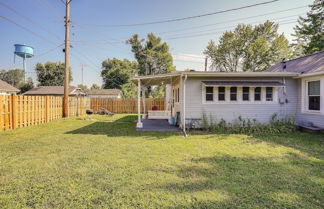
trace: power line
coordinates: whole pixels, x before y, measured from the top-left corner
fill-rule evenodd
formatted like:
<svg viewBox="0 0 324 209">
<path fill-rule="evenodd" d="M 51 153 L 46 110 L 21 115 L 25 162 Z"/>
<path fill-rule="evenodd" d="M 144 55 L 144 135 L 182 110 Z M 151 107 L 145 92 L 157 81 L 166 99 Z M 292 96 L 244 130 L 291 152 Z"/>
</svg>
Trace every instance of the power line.
<svg viewBox="0 0 324 209">
<path fill-rule="evenodd" d="M 34 57 L 34 58 L 38 58 L 50 53 L 51 52 L 64 45 L 65 44 L 61 44 L 57 46 L 42 53 Z"/>
<path fill-rule="evenodd" d="M 90 24 L 88 24 L 86 25 L 101 27 L 124 27 L 139 26 L 157 24 L 166 23 L 175 22 L 193 19 L 198 18 L 215 15 L 218 14 L 230 12 L 244 9 L 254 7 L 268 4 L 273 3 L 278 1 L 280 0 L 272 0 L 270 1 L 269 1 L 253 4 L 236 8 L 228 9 L 214 12 L 210 13 L 203 14 L 192 16 L 185 17 L 181 18 L 170 19 L 158 21 L 130 24 L 109 25 Z"/>
<path fill-rule="evenodd" d="M 233 25 L 231 26 L 219 28 L 209 29 L 207 30 L 203 30 L 195 32 L 195 31 L 191 33 L 187 33 L 173 34 L 172 38 L 173 37 L 178 35 L 182 36 L 183 35 L 193 35 L 198 34 L 196 35 L 202 34 L 202 32 L 218 31 L 224 31 L 221 29 L 232 29 L 236 27 L 237 27 L 237 25 Z M 287 20 L 280 21 L 276 22 L 279 23 L 289 21 L 296 21 L 296 19 L 289 19 Z M 256 21 L 248 23 L 249 24 L 263 23 L 259 21 Z"/>
<path fill-rule="evenodd" d="M 240 21 L 248 19 L 260 17 L 269 15 L 274 14 L 290 11 L 302 8 L 308 7 L 308 5 L 304 6 L 298 7 L 282 10 L 280 10 L 273 12 L 267 13 L 251 16 L 243 18 L 234 19 L 220 22 L 212 23 L 213 24 L 208 24 L 197 26 L 189 27 L 181 29 L 174 30 L 162 32 L 158 32 L 155 34 L 163 34 L 177 32 L 181 31 L 194 29 L 206 27 L 222 24 L 227 23 L 233 22 Z M 280 18 L 275 18 L 278 19 Z"/>
<path fill-rule="evenodd" d="M 8 18 L 3 16 L 0 16 L 0 18 L 1 18 L 21 28 L 26 31 L 27 31 L 40 38 L 52 44 L 56 45 L 58 44 L 54 42 L 39 34 L 23 26 Z"/>
<path fill-rule="evenodd" d="M 47 28 L 40 25 L 35 21 L 21 13 L 14 9 L 8 5 L 2 2 L 0 2 L 0 5 L 6 8 L 22 18 L 32 23 L 37 25 L 39 27 L 44 31 L 56 37 L 59 40 L 63 40 L 60 37 L 51 31 L 47 29 Z"/>
<path fill-rule="evenodd" d="M 179 29 L 167 31 L 153 32 L 158 35 L 173 33 L 178 32 L 179 32 L 207 27 L 213 26 L 216 25 L 228 23 L 245 20 L 247 19 L 251 19 L 259 17 L 261 17 L 274 14 L 286 12 L 308 7 L 308 5 L 303 5 L 305 6 L 301 6 L 288 9 L 274 11 L 272 12 L 260 14 L 258 15 L 250 16 L 242 18 L 228 20 L 214 23 L 209 24 L 201 25 Z M 271 19 L 274 20 L 281 19 L 289 17 L 303 15 L 299 13 L 294 15 L 277 18 Z M 99 31 L 95 31 L 88 28 L 87 31 L 91 31 L 90 32 L 95 34 L 98 35 L 98 33 L 104 34 Z M 120 44 L 125 43 L 122 41 L 120 42 L 107 42 L 107 44 Z M 74 25 L 76 25 L 81 27 L 85 27 L 81 24 L 78 23 Z M 217 29 L 228 28 L 228 26 L 227 25 L 226 27 L 219 28 Z M 80 41 L 80 43 L 83 42 L 85 43 L 85 41 Z M 89 44 L 92 41 L 88 41 Z M 145 35 L 143 32 L 142 35 Z M 102 44 L 105 44 L 103 41 Z M 99 41 L 98 44 L 100 44 Z"/>
<path fill-rule="evenodd" d="M 177 39 L 190 38 L 202 36 L 213 35 L 217 34 L 221 34 L 224 32 L 222 31 L 216 31 L 214 32 L 207 33 L 197 34 L 191 35 L 177 36 L 173 37 L 165 38 L 165 40 L 172 40 Z M 282 25 L 294 23 L 297 21 L 290 21 L 292 22 L 287 22 L 280 24 Z"/>
</svg>

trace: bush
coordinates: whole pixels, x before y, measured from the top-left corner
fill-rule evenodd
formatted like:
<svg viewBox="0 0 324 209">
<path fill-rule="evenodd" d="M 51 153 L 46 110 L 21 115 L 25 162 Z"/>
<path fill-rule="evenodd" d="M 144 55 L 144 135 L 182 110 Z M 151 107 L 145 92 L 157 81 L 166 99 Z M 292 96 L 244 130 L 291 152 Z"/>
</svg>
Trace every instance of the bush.
<svg viewBox="0 0 324 209">
<path fill-rule="evenodd" d="M 282 119 L 279 118 L 277 113 L 273 114 L 268 124 L 261 123 L 254 119 L 246 119 L 240 116 L 235 120 L 231 123 L 227 122 L 222 118 L 218 121 L 214 120 L 210 115 L 209 119 L 204 112 L 203 114 L 201 128 L 206 131 L 226 133 L 241 134 L 268 134 L 287 133 L 291 133 L 296 131 L 295 119 L 294 116 L 288 115 Z"/>
</svg>

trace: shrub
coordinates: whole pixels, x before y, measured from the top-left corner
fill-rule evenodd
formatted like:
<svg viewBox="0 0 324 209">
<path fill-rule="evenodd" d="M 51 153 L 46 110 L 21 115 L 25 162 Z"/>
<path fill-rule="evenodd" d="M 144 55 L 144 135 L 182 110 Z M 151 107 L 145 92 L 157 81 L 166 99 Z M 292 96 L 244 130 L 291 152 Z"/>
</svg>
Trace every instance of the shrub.
<svg viewBox="0 0 324 209">
<path fill-rule="evenodd" d="M 207 114 L 203 113 L 201 128 L 204 130 L 208 131 L 225 133 L 242 134 L 266 134 L 289 133 L 293 133 L 296 129 L 295 120 L 294 116 L 288 115 L 281 119 L 279 117 L 277 113 L 273 114 L 268 124 L 261 123 L 254 119 L 246 119 L 240 116 L 232 123 L 227 122 L 222 118 L 218 121 L 214 120 L 211 115 L 208 119 Z"/>
</svg>

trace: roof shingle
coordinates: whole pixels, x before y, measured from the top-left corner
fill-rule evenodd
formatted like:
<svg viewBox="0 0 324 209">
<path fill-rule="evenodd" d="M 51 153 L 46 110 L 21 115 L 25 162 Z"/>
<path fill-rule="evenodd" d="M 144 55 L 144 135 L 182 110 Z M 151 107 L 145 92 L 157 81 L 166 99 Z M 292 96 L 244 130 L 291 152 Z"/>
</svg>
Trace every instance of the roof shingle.
<svg viewBox="0 0 324 209">
<path fill-rule="evenodd" d="M 278 63 L 266 71 L 267 72 L 294 72 L 302 74 L 324 72 L 324 51 L 322 51 L 317 53 L 301 57 L 284 62 L 282 62 Z"/>
<path fill-rule="evenodd" d="M 0 91 L 13 92 L 19 92 L 20 90 L 11 85 L 6 82 L 2 80 L 0 80 Z"/>
<path fill-rule="evenodd" d="M 64 93 L 64 87 L 62 86 L 41 86 L 34 88 L 24 93 L 24 95 L 63 95 Z M 69 89 L 69 95 L 76 95 L 71 93 L 76 89 L 76 88 L 77 87 L 70 86 Z"/>
</svg>

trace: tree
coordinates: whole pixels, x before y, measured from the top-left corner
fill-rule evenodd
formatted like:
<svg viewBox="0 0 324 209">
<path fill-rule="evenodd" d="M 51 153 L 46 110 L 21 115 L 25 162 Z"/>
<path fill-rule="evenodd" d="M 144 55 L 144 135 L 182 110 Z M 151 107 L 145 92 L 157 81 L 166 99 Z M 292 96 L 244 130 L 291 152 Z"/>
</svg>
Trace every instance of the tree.
<svg viewBox="0 0 324 209">
<path fill-rule="evenodd" d="M 32 79 L 33 78 L 29 77 L 26 82 L 21 83 L 19 87 L 20 91 L 20 93 L 23 93 L 33 88 L 34 88 L 34 84 Z"/>
<path fill-rule="evenodd" d="M 311 6 L 310 4 L 310 10 L 307 14 L 307 18 L 299 17 L 298 22 L 294 29 L 295 33 L 292 35 L 296 37 L 294 45 L 297 49 L 301 49 L 301 53 L 306 55 L 309 54 L 324 50 L 324 15 L 323 17 L 324 11 L 324 0 L 315 0 Z"/>
<path fill-rule="evenodd" d="M 137 96 L 137 87 L 133 82 L 129 82 L 127 83 L 123 85 L 122 84 L 123 97 L 126 98 L 136 98 Z"/>
<path fill-rule="evenodd" d="M 139 75 L 146 75 L 166 73 L 176 70 L 173 64 L 173 60 L 172 56 L 169 52 L 169 47 L 167 43 L 161 41 L 161 38 L 151 33 L 147 35 L 147 40 L 141 39 L 141 41 L 136 33 L 126 42 L 132 46 L 132 51 L 138 63 L 139 67 Z"/>
<path fill-rule="evenodd" d="M 204 53 L 210 57 L 212 61 L 212 65 L 211 68 L 218 71 L 230 72 L 243 71 L 262 71 L 267 69 L 272 65 L 280 61 L 284 58 L 288 58 L 292 56 L 292 53 L 288 41 L 283 34 L 278 34 L 278 25 L 273 22 L 267 21 L 265 23 L 254 26 L 241 24 L 236 27 L 234 31 L 228 31 L 223 34 L 219 41 L 218 46 L 214 41 L 210 41 Z"/>
<path fill-rule="evenodd" d="M 83 90 L 83 91 L 87 91 L 88 89 L 87 85 L 79 84 L 77 87 Z"/>
<path fill-rule="evenodd" d="M 100 89 L 100 86 L 94 83 L 94 85 L 93 83 L 90 89 L 92 90 L 95 89 Z"/>
<path fill-rule="evenodd" d="M 64 84 L 64 78 L 65 64 L 60 62 L 46 62 L 45 64 L 39 63 L 36 64 L 36 68 L 35 68 L 37 76 L 37 80 L 38 80 L 40 86 L 63 86 Z M 72 77 L 71 68 L 70 71 L 70 82 L 72 81 Z"/>
<path fill-rule="evenodd" d="M 0 73 L 0 79 L 17 88 L 24 82 L 24 71 L 19 69 L 14 69 L 10 70 L 1 70 Z"/>
<path fill-rule="evenodd" d="M 120 60 L 116 58 L 112 58 L 114 59 L 108 59 L 102 62 L 102 66 L 103 70 L 102 70 L 101 74 L 103 81 L 103 88 L 108 89 L 114 88 L 121 89 L 123 85 L 129 82 L 132 75 L 133 76 L 137 72 L 138 66 L 136 62 L 127 60 L 128 59 Z"/>
<path fill-rule="evenodd" d="M 157 86 L 156 86 L 152 89 L 151 96 L 153 98 L 159 98 L 164 97 L 165 93 L 165 86 L 161 85 Z"/>
</svg>

